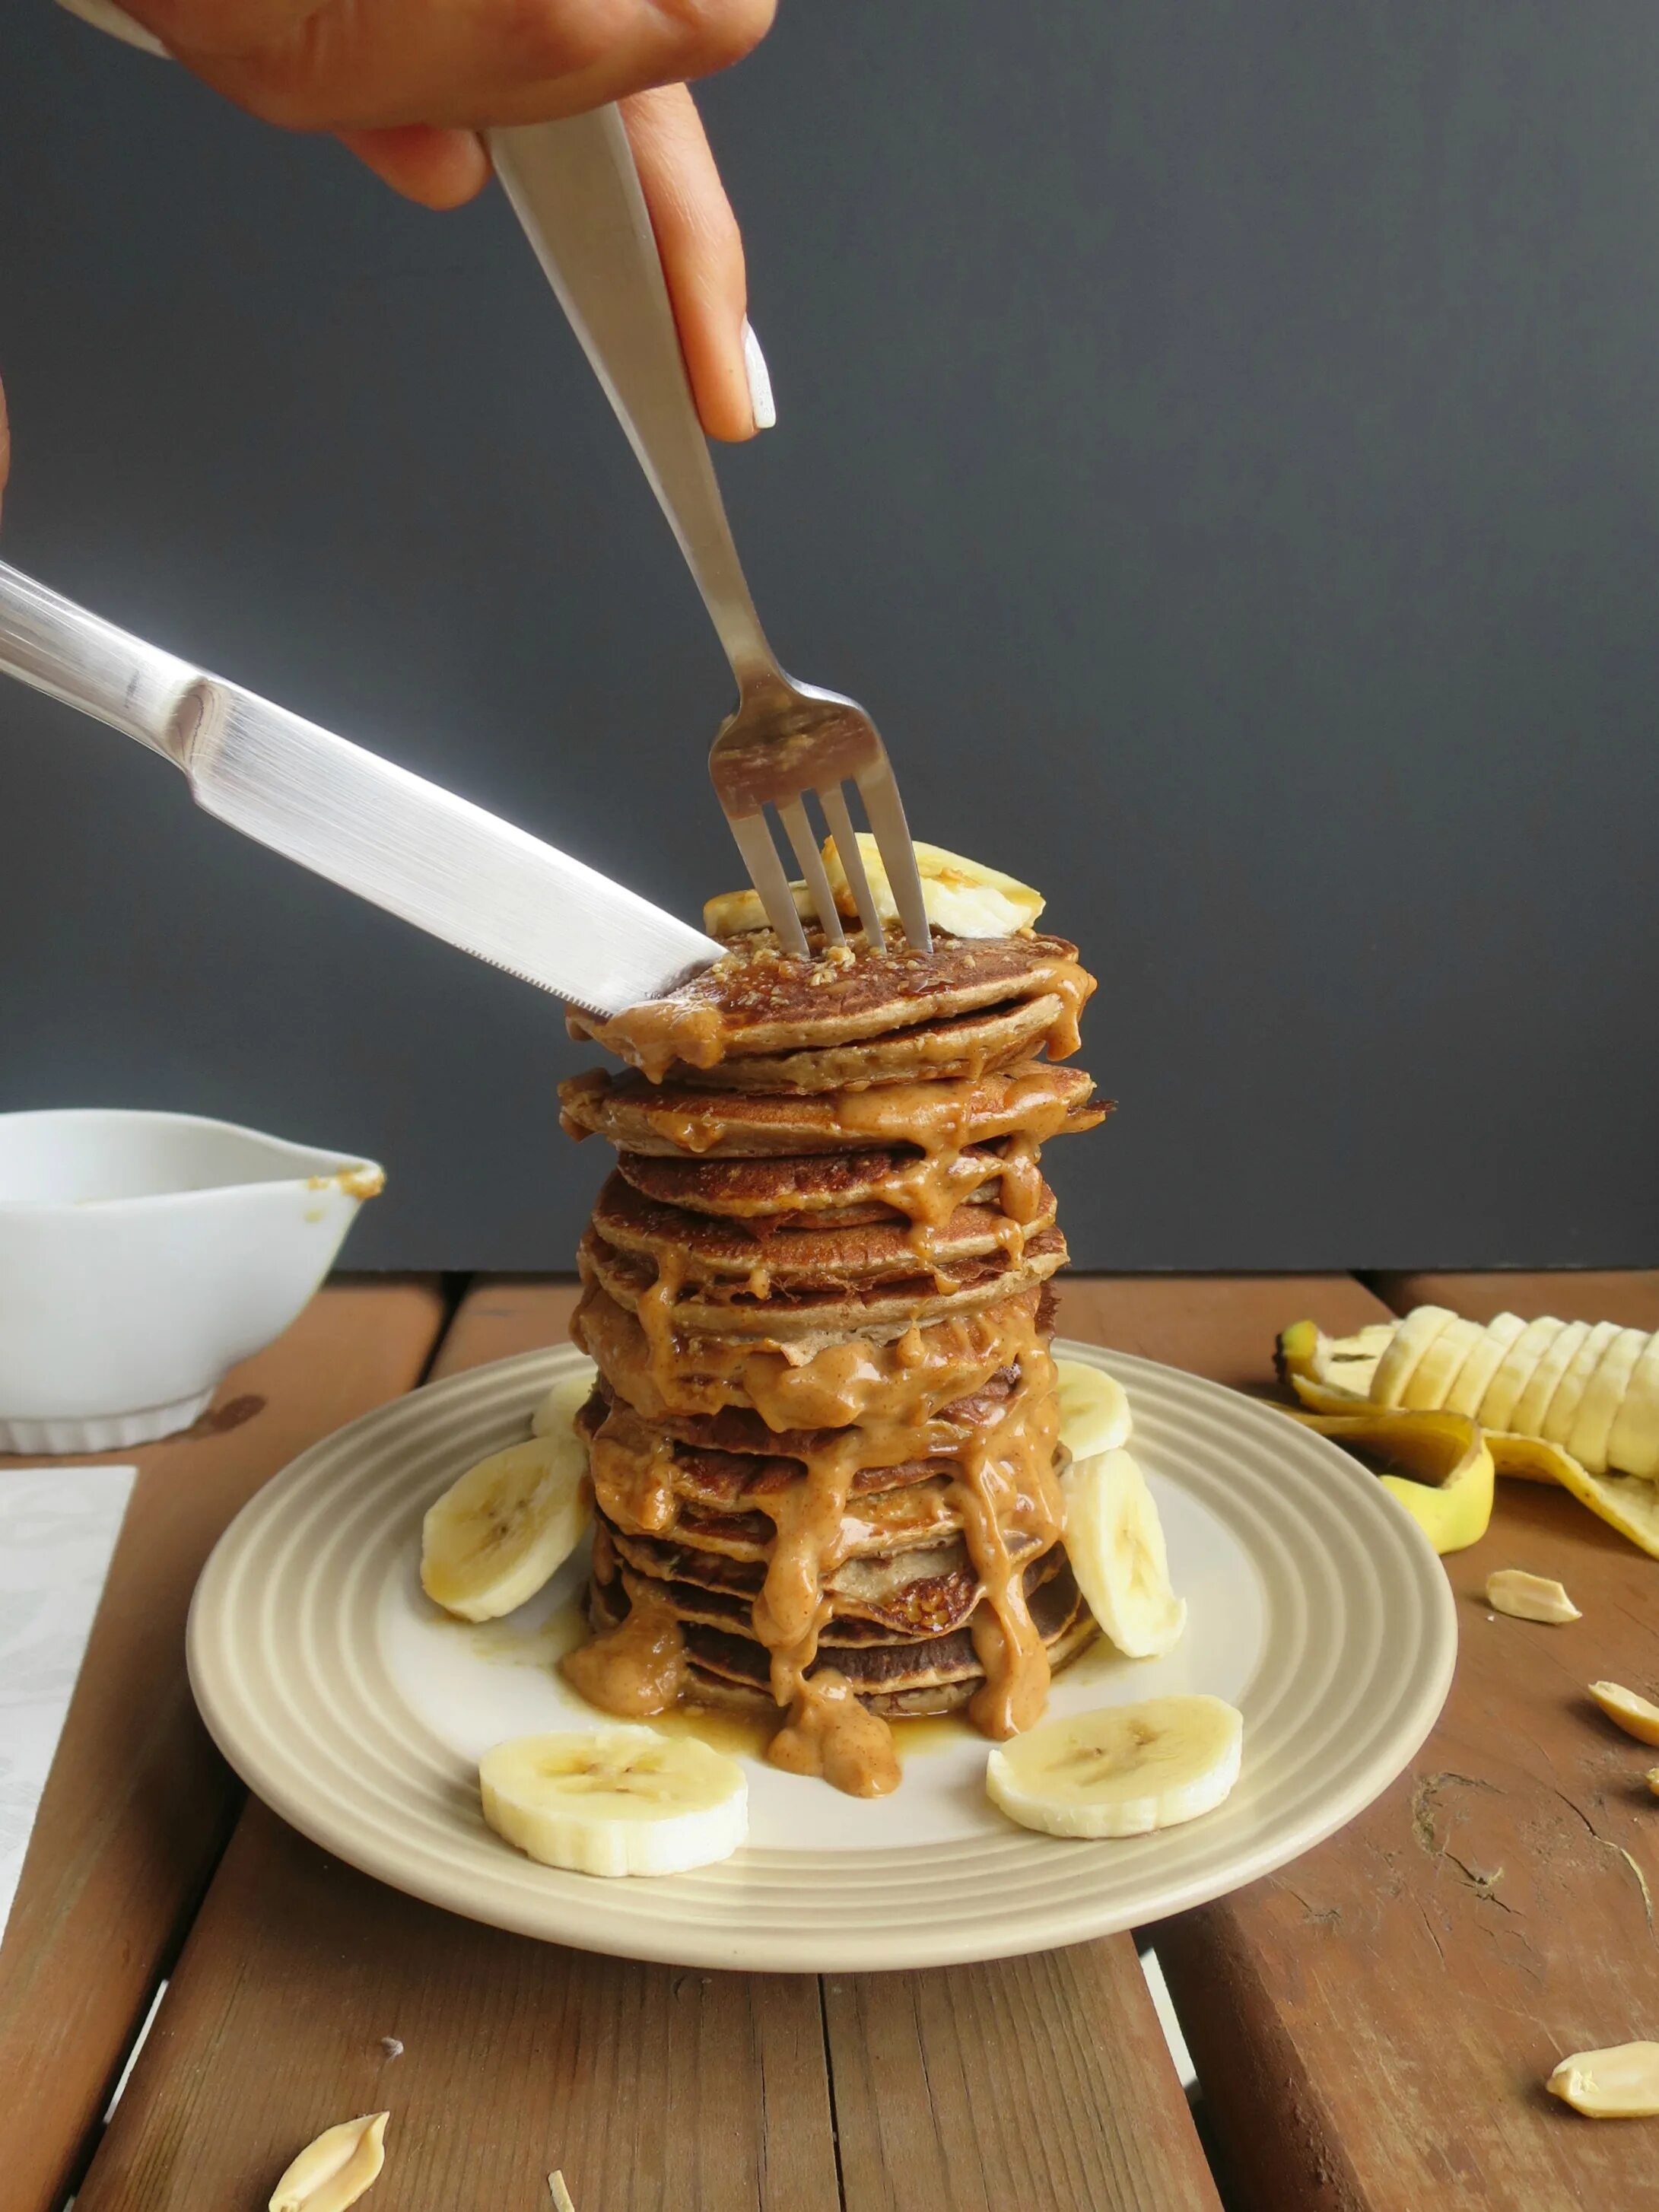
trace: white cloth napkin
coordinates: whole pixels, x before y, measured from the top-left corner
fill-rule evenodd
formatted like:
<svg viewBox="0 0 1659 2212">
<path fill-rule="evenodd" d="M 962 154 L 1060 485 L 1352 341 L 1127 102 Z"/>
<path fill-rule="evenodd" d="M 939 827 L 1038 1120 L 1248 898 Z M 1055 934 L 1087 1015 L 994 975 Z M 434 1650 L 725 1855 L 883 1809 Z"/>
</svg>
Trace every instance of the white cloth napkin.
<svg viewBox="0 0 1659 2212">
<path fill-rule="evenodd" d="M 133 1466 L 58 1467 L 0 1472 L 0 1934 L 10 1912 L 29 1838 L 70 1704 L 137 1470 Z"/>
</svg>

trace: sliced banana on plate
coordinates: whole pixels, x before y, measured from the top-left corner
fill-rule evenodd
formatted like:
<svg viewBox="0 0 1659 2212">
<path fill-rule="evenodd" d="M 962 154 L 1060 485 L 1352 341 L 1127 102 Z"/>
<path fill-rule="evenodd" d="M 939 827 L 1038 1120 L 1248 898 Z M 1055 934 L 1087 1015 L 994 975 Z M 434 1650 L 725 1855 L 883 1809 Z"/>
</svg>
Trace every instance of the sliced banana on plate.
<svg viewBox="0 0 1659 2212">
<path fill-rule="evenodd" d="M 1095 1838 L 1141 1834 L 1197 1818 L 1221 1803 L 1238 1779 L 1243 1720 L 1237 1710 L 1215 1697 L 1185 1693 L 1051 1720 L 991 1751 L 985 1783 L 993 1802 L 1019 1824 L 1052 1835 Z"/>
<path fill-rule="evenodd" d="M 935 927 L 959 938 L 982 939 L 1007 936 L 1034 925 L 1046 903 L 1039 892 L 999 871 L 925 842 L 913 843 L 927 919 Z M 753 890 L 720 895 L 704 904 L 704 927 L 711 935 L 725 938 L 765 927 L 766 917 L 757 894 Z M 878 912 L 884 922 L 897 920 L 897 906 L 873 836 L 860 832 L 855 838 Z M 823 842 L 823 858 L 836 908 L 845 920 L 858 921 L 857 906 L 833 837 Z M 805 884 L 794 881 L 788 887 L 798 912 L 811 921 L 814 910 Z"/>
<path fill-rule="evenodd" d="M 499 1450 L 471 1468 L 428 1510 L 423 1520 L 421 1579 L 428 1595 L 447 1611 L 471 1622 L 492 1620 L 510 1613 L 535 1595 L 575 1548 L 588 1524 L 592 1506 L 584 1442 L 568 1427 Z"/>
<path fill-rule="evenodd" d="M 532 1418 L 532 1433 L 538 1437 L 569 1434 L 576 1416 L 591 1395 L 598 1369 L 592 1361 L 584 1360 L 578 1370 L 555 1381 L 538 1404 Z"/>
<path fill-rule="evenodd" d="M 747 1783 L 739 1764 L 692 1737 L 672 1738 L 642 1727 L 617 1726 L 592 1731 L 538 1735 L 510 1740 L 486 1751 L 478 1766 L 483 1819 L 503 1838 L 543 1864 L 605 1877 L 668 1875 L 722 1861 L 744 1844 L 748 1826 Z"/>
<path fill-rule="evenodd" d="M 1115 1377 L 1090 1364 L 1061 1357 L 1054 1360 L 1055 1379 L 1060 1410 L 1060 1438 L 1074 1461 L 1121 1448 L 1129 1442 L 1133 1424 L 1127 1395 Z"/>
<path fill-rule="evenodd" d="M 1127 1452 L 1118 1449 L 1073 1462 L 1063 1480 L 1066 1550 L 1078 1585 L 1104 1634 L 1127 1657 L 1157 1656 L 1169 1650 L 1185 1631 L 1187 1607 L 1170 1585 L 1164 1539 L 1157 1508 L 1139 1465 Z"/>
</svg>

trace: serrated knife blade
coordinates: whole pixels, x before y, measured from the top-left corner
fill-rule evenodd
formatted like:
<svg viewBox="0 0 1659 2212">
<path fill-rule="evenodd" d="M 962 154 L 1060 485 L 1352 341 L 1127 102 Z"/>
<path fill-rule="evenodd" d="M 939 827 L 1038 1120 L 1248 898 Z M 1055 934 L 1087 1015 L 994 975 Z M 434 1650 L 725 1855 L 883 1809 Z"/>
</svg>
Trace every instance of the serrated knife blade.
<svg viewBox="0 0 1659 2212">
<path fill-rule="evenodd" d="M 600 1016 L 659 995 L 720 957 L 723 946 L 592 868 L 465 800 L 259 697 L 130 635 L 13 568 L 0 562 L 0 669 L 133 737 L 184 770 L 198 805 L 234 828 L 390 912 L 484 960 Z"/>
</svg>

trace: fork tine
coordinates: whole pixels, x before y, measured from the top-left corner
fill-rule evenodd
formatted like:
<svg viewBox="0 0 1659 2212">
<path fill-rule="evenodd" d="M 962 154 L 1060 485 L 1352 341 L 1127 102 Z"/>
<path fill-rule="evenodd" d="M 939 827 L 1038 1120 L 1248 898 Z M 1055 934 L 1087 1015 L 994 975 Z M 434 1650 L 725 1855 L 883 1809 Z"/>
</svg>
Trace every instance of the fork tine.
<svg viewBox="0 0 1659 2212">
<path fill-rule="evenodd" d="M 820 788 L 817 794 L 829 823 L 865 930 L 868 945 L 879 950 L 885 943 L 884 928 L 872 895 L 852 824 L 843 787 L 840 783 Z"/>
<path fill-rule="evenodd" d="M 780 817 L 803 874 L 828 945 L 844 946 L 845 938 L 824 868 L 801 797 L 778 805 Z"/>
<path fill-rule="evenodd" d="M 907 938 L 914 950 L 925 956 L 932 952 L 932 944 L 920 875 L 901 798 L 890 763 L 883 751 L 878 764 L 858 772 L 856 780 Z"/>
<path fill-rule="evenodd" d="M 787 880 L 763 812 L 742 817 L 726 817 L 769 922 L 785 951 L 805 958 L 808 951 L 805 933 L 790 892 Z"/>
</svg>

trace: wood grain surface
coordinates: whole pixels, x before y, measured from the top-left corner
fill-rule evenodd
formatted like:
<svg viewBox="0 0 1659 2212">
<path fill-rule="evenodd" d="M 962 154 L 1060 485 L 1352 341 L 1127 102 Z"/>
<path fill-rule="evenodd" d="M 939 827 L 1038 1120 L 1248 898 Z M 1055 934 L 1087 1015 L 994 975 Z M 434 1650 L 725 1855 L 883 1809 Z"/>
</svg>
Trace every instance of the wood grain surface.
<svg viewBox="0 0 1659 2212">
<path fill-rule="evenodd" d="M 1030 2212 L 1202 2212 L 1218 2202 L 1127 1937 L 1044 1959 L 927 1975 L 836 1978 L 712 1976 L 591 1957 L 471 1926 L 357 1877 L 251 1804 L 209 1893 L 150 2037 L 82 2190 L 79 2212 L 166 2212 L 258 2203 L 290 2154 L 319 2127 L 385 2102 L 393 2111 L 386 2192 L 403 2212 L 545 2203 L 545 2172 L 562 2166 L 580 2212 L 925 2212 L 1017 2203 Z M 576 1293 L 570 1285 L 497 1281 L 479 1284 L 458 1313 L 433 1371 L 444 1373 L 561 1338 Z M 390 2034 L 404 2048 L 388 2062 L 380 2039 Z"/>
<path fill-rule="evenodd" d="M 1006 2212 L 1006 2208 L 1134 2208 L 1136 2212 L 1220 2212 L 1218 2199 L 1129 1937 L 1125 1936 L 1019 1959 L 926 1972 L 824 1978 L 824 2007 L 846 2212 Z"/>
<path fill-rule="evenodd" d="M 184 1617 L 198 1573 L 219 1533 L 252 1492 L 308 1443 L 416 1382 L 442 1328 L 443 1305 L 434 1284 L 390 1280 L 327 1288 L 276 1343 L 231 1373 L 209 1414 L 185 1434 L 110 1457 L 140 1468 L 0 1954 L 0 2077 L 9 2112 L 27 2124 L 6 2124 L 0 2169 L 0 2212 L 56 2212 L 74 2183 L 125 2056 L 223 1846 L 242 1793 L 202 1729 L 184 1676 Z"/>
<path fill-rule="evenodd" d="M 1445 1715 L 1407 1775 L 1347 1830 L 1280 1874 L 1158 1929 L 1158 1948 L 1243 2203 L 1258 2212 L 1416 2212 L 1438 2203 L 1523 2212 L 1584 2203 L 1618 2212 L 1656 2201 L 1651 2127 L 1589 2124 L 1547 2096 L 1541 2084 L 1562 2054 L 1659 2033 L 1659 1950 L 1652 1906 L 1659 1882 L 1659 1808 L 1642 1778 L 1654 1755 L 1606 1723 L 1583 1691 L 1604 1674 L 1659 1693 L 1659 1567 L 1562 1493 L 1505 1483 L 1482 1543 L 1443 1562 L 1460 1604 L 1461 1664 Z M 1357 1285 L 1217 1285 L 1213 1331 L 1176 1297 L 1162 1336 L 1155 1298 L 1142 1308 L 1145 1349 L 1232 1382 L 1267 1382 L 1273 1331 L 1305 1311 L 1334 1331 L 1366 1319 Z M 1400 1310 L 1429 1297 L 1480 1318 L 1504 1308 L 1659 1325 L 1659 1277 L 1509 1276 L 1390 1278 L 1384 1285 Z M 1580 1623 L 1553 1628 L 1491 1615 L 1481 1597 L 1486 1575 L 1508 1565 L 1561 1577 L 1585 1614 Z M 1261 1316 L 1255 1376 L 1212 1357 L 1249 1309 Z M 1083 1286 L 1110 1305 L 1119 1286 Z"/>
</svg>

